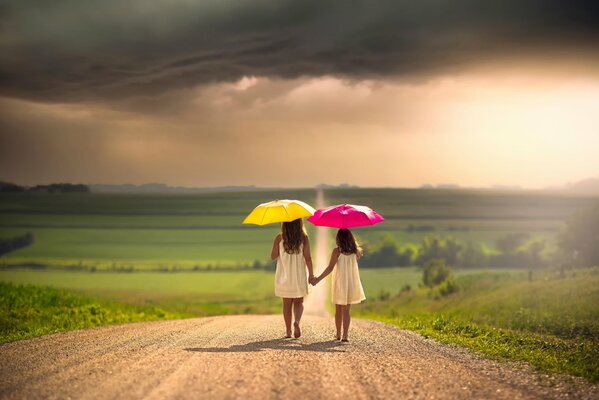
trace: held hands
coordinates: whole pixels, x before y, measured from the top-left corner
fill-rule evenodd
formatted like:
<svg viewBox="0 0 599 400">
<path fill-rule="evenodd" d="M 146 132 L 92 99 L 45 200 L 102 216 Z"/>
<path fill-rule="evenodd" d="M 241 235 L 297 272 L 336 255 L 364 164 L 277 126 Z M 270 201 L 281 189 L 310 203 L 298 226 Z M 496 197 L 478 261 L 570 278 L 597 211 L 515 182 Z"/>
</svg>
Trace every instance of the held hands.
<svg viewBox="0 0 599 400">
<path fill-rule="evenodd" d="M 309 279 L 309 283 L 314 286 L 320 281 L 320 279 L 316 277 L 312 276 L 310 276 Z"/>
</svg>

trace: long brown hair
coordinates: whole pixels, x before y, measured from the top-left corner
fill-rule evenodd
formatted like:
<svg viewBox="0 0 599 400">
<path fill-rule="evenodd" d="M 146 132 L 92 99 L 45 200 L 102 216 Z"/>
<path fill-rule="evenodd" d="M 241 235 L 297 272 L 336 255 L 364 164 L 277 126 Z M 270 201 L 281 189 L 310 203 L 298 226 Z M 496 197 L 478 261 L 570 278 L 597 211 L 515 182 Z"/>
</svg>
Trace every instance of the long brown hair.
<svg viewBox="0 0 599 400">
<path fill-rule="evenodd" d="M 362 249 L 357 241 L 349 229 L 342 228 L 338 230 L 336 237 L 336 243 L 340 251 L 345 254 L 356 254 L 359 258 L 362 254 Z"/>
<path fill-rule="evenodd" d="M 283 244 L 285 252 L 292 254 L 300 252 L 300 248 L 304 241 L 307 236 L 306 230 L 303 225 L 303 220 L 300 218 L 289 222 L 283 222 L 281 229 Z"/>
</svg>

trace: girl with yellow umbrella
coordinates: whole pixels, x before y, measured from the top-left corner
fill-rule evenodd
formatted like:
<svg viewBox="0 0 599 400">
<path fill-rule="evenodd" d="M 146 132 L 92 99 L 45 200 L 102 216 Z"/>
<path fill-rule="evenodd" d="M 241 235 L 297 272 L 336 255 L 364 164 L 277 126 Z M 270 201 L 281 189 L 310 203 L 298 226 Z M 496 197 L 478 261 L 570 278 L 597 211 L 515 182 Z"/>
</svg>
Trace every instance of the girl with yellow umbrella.
<svg viewBox="0 0 599 400">
<path fill-rule="evenodd" d="M 291 324 L 293 317 L 293 336 L 298 339 L 301 335 L 300 321 L 303 311 L 303 298 L 309 293 L 308 282 L 314 278 L 309 239 L 301 218 L 314 215 L 314 209 L 306 203 L 296 200 L 274 200 L 276 201 L 261 204 L 254 209 L 242 223 L 263 225 L 282 221 L 281 231 L 274 239 L 270 258 L 277 261 L 275 277 L 275 295 L 282 298 L 283 304 L 283 315 L 286 327 L 286 338 L 291 338 L 292 331 Z"/>
</svg>

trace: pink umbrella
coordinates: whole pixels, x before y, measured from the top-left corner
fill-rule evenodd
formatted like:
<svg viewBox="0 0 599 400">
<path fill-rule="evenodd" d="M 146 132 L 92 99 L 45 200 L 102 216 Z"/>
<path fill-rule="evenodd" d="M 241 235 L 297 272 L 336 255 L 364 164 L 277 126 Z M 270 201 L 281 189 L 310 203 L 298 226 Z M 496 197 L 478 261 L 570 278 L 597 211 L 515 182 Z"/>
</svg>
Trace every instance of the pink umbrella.
<svg viewBox="0 0 599 400">
<path fill-rule="evenodd" d="M 337 228 L 349 228 L 363 226 L 373 225 L 378 223 L 384 221 L 383 217 L 369 207 L 359 205 L 341 204 L 317 210 L 314 214 L 307 219 L 316 226 L 323 226 Z"/>
</svg>

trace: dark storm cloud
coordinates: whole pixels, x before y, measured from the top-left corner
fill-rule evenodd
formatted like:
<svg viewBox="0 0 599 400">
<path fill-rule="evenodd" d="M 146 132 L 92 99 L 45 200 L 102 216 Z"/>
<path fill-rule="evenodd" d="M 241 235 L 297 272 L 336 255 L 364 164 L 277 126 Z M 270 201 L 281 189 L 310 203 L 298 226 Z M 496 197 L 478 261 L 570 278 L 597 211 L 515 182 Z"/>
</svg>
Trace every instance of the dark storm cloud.
<svg viewBox="0 0 599 400">
<path fill-rule="evenodd" d="M 514 55 L 557 55 L 574 49 L 590 56 L 599 49 L 599 1 L 508 0 L 500 1 L 461 0 L 457 1 L 314 1 L 254 0 L 250 1 L 116 0 L 90 1 L 76 0 L 34 1 L 15 0 L 0 6 L 0 95 L 41 100 L 113 99 L 141 94 L 155 94 L 178 88 L 220 81 L 232 81 L 246 75 L 292 78 L 302 76 L 334 75 L 350 78 L 366 78 L 428 76 L 437 72 L 491 59 Z"/>
</svg>

